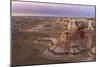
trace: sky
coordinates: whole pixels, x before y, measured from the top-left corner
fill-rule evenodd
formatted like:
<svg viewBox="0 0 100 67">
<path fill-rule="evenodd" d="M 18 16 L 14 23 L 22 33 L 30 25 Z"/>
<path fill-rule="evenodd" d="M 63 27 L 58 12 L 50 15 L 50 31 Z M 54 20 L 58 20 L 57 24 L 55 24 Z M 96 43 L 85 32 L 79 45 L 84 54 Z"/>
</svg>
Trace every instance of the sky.
<svg viewBox="0 0 100 67">
<path fill-rule="evenodd" d="M 13 1 L 12 4 L 12 16 L 50 16 L 65 17 L 95 17 L 95 6 L 89 6 L 83 5 L 85 6 L 81 5 L 73 5 L 69 4 L 71 5 L 67 4 L 56 4 L 46 3 L 32 2 L 27 2 L 17 1 Z"/>
</svg>

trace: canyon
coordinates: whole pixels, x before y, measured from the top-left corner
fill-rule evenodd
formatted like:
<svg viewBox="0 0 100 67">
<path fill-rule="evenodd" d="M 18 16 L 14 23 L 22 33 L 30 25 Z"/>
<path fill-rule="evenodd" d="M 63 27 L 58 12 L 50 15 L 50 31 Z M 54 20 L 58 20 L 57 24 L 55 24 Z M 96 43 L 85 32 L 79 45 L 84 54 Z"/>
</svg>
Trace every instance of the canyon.
<svg viewBox="0 0 100 67">
<path fill-rule="evenodd" d="M 12 28 L 11 26 L 12 32 L 12 47 L 13 53 L 12 51 L 13 64 L 17 65 L 18 64 L 33 64 L 34 61 L 34 64 L 40 64 L 41 62 L 45 63 L 49 63 L 56 62 L 54 63 L 61 62 L 68 62 L 85 61 L 93 61 L 97 59 L 95 58 L 96 52 L 96 19 L 94 18 L 77 18 L 59 17 L 40 17 L 22 16 L 24 17 L 17 16 L 13 16 L 12 19 Z M 25 61 L 26 59 L 27 61 L 27 62 Z M 18 58 L 20 59 L 15 59 Z M 35 59 L 36 58 L 38 59 Z"/>
</svg>

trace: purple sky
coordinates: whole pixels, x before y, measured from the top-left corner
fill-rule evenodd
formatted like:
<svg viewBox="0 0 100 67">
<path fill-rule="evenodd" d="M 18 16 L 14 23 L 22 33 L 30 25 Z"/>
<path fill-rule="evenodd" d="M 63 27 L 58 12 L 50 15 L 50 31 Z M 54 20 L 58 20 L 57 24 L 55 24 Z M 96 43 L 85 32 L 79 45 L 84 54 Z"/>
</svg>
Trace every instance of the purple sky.
<svg viewBox="0 0 100 67">
<path fill-rule="evenodd" d="M 57 4 L 40 3 L 30 2 L 22 2 L 18 1 L 20 2 L 16 1 L 13 1 L 12 4 L 12 15 L 15 16 L 50 16 L 65 17 L 95 17 L 95 6 L 86 6 L 72 5 Z"/>
</svg>

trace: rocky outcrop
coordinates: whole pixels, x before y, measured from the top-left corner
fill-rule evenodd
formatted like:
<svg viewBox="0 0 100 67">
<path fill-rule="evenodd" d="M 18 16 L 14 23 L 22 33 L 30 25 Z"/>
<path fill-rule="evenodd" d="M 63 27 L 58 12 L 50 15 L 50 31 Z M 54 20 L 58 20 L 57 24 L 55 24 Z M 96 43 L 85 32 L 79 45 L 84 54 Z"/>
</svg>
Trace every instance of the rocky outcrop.
<svg viewBox="0 0 100 67">
<path fill-rule="evenodd" d="M 59 24 L 65 26 L 66 29 L 69 30 L 78 30 L 76 29 L 81 30 L 79 29 L 83 30 L 81 29 L 85 30 L 83 29 L 88 30 L 95 30 L 96 24 L 96 22 L 94 18 L 56 18 L 54 22 L 50 22 L 53 24 Z"/>
<path fill-rule="evenodd" d="M 47 48 L 49 53 L 49 50 L 51 54 L 52 53 L 55 55 L 60 55 L 58 54 L 63 55 L 69 54 L 67 55 L 74 55 L 72 56 L 79 54 L 84 53 L 84 51 L 85 51 L 90 48 L 91 48 L 91 42 L 92 44 L 91 39 L 90 37 L 90 40 L 85 31 L 95 31 L 95 26 L 96 28 L 95 21 L 96 20 L 86 19 L 80 19 L 82 20 L 78 19 L 73 19 L 75 18 L 69 19 L 63 19 L 59 18 L 59 20 L 55 19 L 58 21 L 54 22 L 53 22 L 37 26 L 37 28 L 40 32 L 40 30 L 44 31 L 43 30 L 47 31 L 48 28 L 49 32 L 51 30 L 57 30 L 62 29 L 61 35 L 56 39 L 57 38 L 51 38 L 52 44 L 48 46 L 50 47 Z M 87 39 L 87 41 L 85 41 L 85 40 L 85 35 Z M 89 45 L 89 46 L 87 45 L 88 43 Z M 44 38 L 43 40 L 45 40 Z M 47 40 L 49 40 L 48 38 Z M 87 43 L 84 43 L 85 42 Z"/>
<path fill-rule="evenodd" d="M 95 30 L 95 26 L 96 28 L 95 23 L 93 20 L 89 20 L 85 21 L 86 20 L 82 21 L 74 20 L 70 20 L 70 21 L 67 26 L 67 29 L 70 30 Z"/>
<path fill-rule="evenodd" d="M 85 33 L 87 33 L 83 31 L 87 30 L 85 31 L 95 31 L 95 22 L 92 20 L 83 20 L 85 21 L 81 20 L 83 21 L 76 20 L 72 19 L 74 20 L 71 20 L 68 22 L 67 23 L 65 26 L 66 30 L 65 28 L 64 31 L 63 30 L 58 40 L 58 43 L 55 44 L 49 48 L 48 47 L 49 50 L 47 51 L 50 51 L 56 55 L 56 54 L 60 55 L 58 54 L 62 55 L 60 54 L 64 55 L 62 54 L 68 54 L 72 55 L 76 54 L 74 55 L 83 53 L 88 49 L 90 49 L 85 45 L 87 44 L 83 42 L 87 42 L 84 40 Z M 92 44 L 91 39 L 88 38 L 87 45 L 90 44 L 88 45 L 92 45 L 91 42 Z M 88 37 L 87 34 L 86 36 Z"/>
</svg>

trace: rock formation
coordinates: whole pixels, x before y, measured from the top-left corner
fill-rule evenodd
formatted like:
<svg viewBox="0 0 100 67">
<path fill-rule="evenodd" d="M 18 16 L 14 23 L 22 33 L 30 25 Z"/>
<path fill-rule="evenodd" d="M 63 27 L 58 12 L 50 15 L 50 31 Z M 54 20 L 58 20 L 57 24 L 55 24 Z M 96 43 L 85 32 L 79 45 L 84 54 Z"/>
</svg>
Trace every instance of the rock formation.
<svg viewBox="0 0 100 67">
<path fill-rule="evenodd" d="M 90 31 L 95 31 L 95 22 L 92 21 L 94 20 L 78 20 L 72 19 L 74 20 L 69 20 L 65 26 L 66 29 L 63 28 L 63 30 L 60 36 L 57 40 L 57 43 L 56 43 L 52 46 L 48 48 L 48 53 L 49 51 L 53 53 L 55 54 L 53 55 L 60 55 L 58 54 L 63 55 L 68 54 L 70 56 L 74 56 L 78 54 L 81 54 L 85 52 L 89 49 L 93 50 L 91 48 L 92 44 L 92 40 L 91 36 L 92 38 L 91 34 L 88 38 L 88 34 L 85 34 L 89 31 L 92 32 Z M 94 54 L 95 51 L 96 50 L 92 51 Z M 87 38 L 86 40 L 84 39 Z"/>
</svg>

